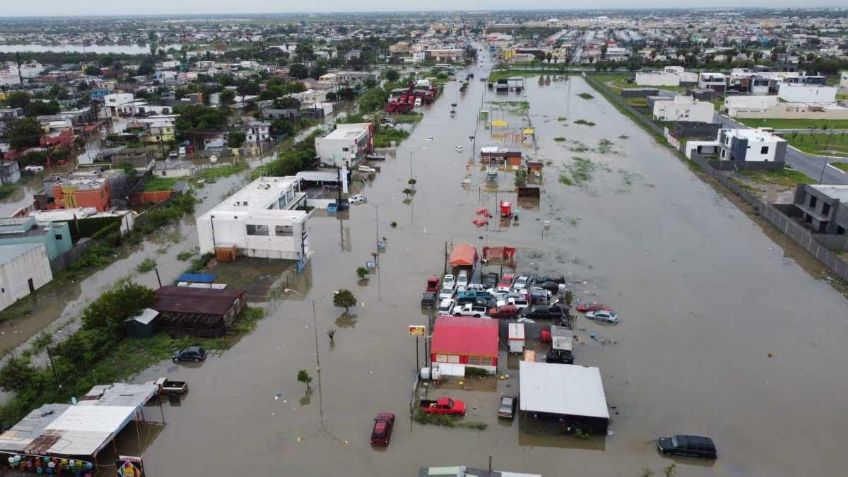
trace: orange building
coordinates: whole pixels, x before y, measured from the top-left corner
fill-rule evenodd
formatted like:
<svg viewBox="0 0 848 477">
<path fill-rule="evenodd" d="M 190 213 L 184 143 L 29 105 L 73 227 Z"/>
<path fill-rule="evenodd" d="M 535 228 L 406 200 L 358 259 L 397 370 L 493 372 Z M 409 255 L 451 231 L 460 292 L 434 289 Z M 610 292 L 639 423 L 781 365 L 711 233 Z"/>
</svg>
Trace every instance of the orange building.
<svg viewBox="0 0 848 477">
<path fill-rule="evenodd" d="M 81 180 L 71 180 L 52 185 L 53 194 L 55 207 L 68 209 L 82 207 L 91 207 L 101 212 L 111 209 L 111 193 L 108 180 L 104 178 L 92 178 Z"/>
</svg>

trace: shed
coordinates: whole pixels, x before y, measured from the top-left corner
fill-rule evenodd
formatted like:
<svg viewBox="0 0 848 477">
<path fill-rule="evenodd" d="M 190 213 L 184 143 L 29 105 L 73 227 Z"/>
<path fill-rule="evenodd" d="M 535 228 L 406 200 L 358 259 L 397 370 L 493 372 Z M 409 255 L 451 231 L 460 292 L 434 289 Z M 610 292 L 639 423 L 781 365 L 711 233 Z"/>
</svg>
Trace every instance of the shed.
<svg viewBox="0 0 848 477">
<path fill-rule="evenodd" d="M 462 267 L 472 267 L 476 264 L 478 257 L 476 249 L 473 245 L 467 244 L 460 244 L 455 246 L 451 252 L 449 260 L 450 266 L 455 268 Z"/>
<path fill-rule="evenodd" d="M 433 363 L 442 363 L 463 364 L 483 368 L 491 372 L 496 370 L 499 346 L 499 326 L 497 320 L 466 317 L 438 316 L 435 322 L 432 336 L 431 359 Z"/>
<path fill-rule="evenodd" d="M 159 312 L 150 308 L 146 308 L 137 315 L 124 321 L 124 328 L 127 336 L 133 338 L 144 338 L 152 336 L 155 334 L 155 319 L 159 316 Z"/>
<path fill-rule="evenodd" d="M 157 323 L 157 327 L 174 335 L 189 335 L 205 337 L 218 337 L 226 333 L 238 314 L 246 305 L 244 297 L 246 290 L 231 288 L 220 289 L 216 288 L 202 288 L 166 286 L 156 290 L 152 308 L 160 313 Z"/>
<path fill-rule="evenodd" d="M 177 280 L 178 282 L 197 283 L 213 283 L 217 276 L 216 274 L 204 274 L 184 273 L 179 276 Z"/>
<path fill-rule="evenodd" d="M 524 351 L 525 343 L 525 330 L 524 323 L 508 323 L 508 333 L 509 353 L 521 353 Z"/>
<path fill-rule="evenodd" d="M 609 421 L 609 413 L 599 369 L 595 367 L 588 367 L 563 364 L 554 364 L 519 361 L 520 381 L 520 411 L 539 419 L 557 420 L 563 423 L 566 431 L 578 430 L 599 434 L 606 434 Z"/>
</svg>

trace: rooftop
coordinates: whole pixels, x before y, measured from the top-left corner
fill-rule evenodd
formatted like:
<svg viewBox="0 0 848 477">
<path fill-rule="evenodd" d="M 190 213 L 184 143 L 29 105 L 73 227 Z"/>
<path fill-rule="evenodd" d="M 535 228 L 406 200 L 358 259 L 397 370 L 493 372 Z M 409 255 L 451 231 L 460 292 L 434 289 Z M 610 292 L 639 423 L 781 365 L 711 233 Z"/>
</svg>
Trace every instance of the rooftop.
<svg viewBox="0 0 848 477">
<path fill-rule="evenodd" d="M 848 204 L 848 185 L 808 185 L 813 189 L 822 193 L 833 199 L 837 199 L 842 203 Z"/>
<path fill-rule="evenodd" d="M 553 414 L 610 418 L 599 368 L 562 364 L 519 361 L 520 389 L 520 410 Z"/>
<path fill-rule="evenodd" d="M 725 129 L 724 132 L 729 137 L 734 137 L 742 139 L 746 139 L 750 142 L 786 142 L 783 138 L 777 136 L 767 131 L 760 129 L 753 129 L 747 128 L 743 129 Z"/>
<path fill-rule="evenodd" d="M 182 313 L 206 315 L 223 315 L 232 308 L 234 302 L 245 294 L 245 290 L 231 288 L 222 289 L 210 288 L 200 288 L 169 286 L 165 286 L 156 290 L 152 308 L 162 313 Z"/>
<path fill-rule="evenodd" d="M 45 248 L 44 244 L 40 243 L 26 243 L 22 244 L 0 245 L 0 265 L 6 264 L 19 256 L 32 250 L 40 247 Z M 46 248 L 45 250 L 45 257 L 46 255 Z"/>
<path fill-rule="evenodd" d="M 440 316 L 435 321 L 432 342 L 432 353 L 439 353 L 494 357 L 498 357 L 499 335 L 499 328 L 497 320 L 479 318 Z"/>
<path fill-rule="evenodd" d="M 299 181 L 294 175 L 284 177 L 260 177 L 247 185 L 217 205 L 202 217 L 228 214 L 253 214 L 260 211 L 265 211 L 273 209 L 274 213 L 288 212 L 294 216 L 308 214 L 304 211 L 294 210 L 285 210 L 296 202 L 293 198 L 285 205 L 286 209 L 279 210 L 279 199 L 290 191 L 293 194 L 298 193 L 294 187 Z"/>
<path fill-rule="evenodd" d="M 320 139 L 355 139 L 362 135 L 363 133 L 368 131 L 370 127 L 370 123 L 350 123 L 346 124 L 338 124 L 335 130 Z"/>
</svg>

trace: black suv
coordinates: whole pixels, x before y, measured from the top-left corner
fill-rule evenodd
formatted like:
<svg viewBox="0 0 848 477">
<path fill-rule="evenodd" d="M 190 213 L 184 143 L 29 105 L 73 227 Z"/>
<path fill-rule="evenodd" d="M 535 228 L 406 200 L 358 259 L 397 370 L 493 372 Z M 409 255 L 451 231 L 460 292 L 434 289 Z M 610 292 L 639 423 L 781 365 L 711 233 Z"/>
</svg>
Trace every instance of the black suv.
<svg viewBox="0 0 848 477">
<path fill-rule="evenodd" d="M 191 361 L 198 362 L 206 360 L 206 352 L 204 348 L 197 346 L 191 346 L 175 352 L 172 358 L 173 362 L 175 363 L 183 361 Z"/>
<path fill-rule="evenodd" d="M 531 319 L 560 319 L 565 316 L 565 312 L 563 308 L 558 305 L 537 305 L 530 309 L 525 309 L 523 315 L 525 317 Z"/>
<path fill-rule="evenodd" d="M 662 437 L 657 440 L 657 446 L 659 451 L 665 454 L 713 459 L 717 459 L 717 452 L 712 439 L 706 437 L 687 435 L 676 435 L 669 437 Z"/>
</svg>

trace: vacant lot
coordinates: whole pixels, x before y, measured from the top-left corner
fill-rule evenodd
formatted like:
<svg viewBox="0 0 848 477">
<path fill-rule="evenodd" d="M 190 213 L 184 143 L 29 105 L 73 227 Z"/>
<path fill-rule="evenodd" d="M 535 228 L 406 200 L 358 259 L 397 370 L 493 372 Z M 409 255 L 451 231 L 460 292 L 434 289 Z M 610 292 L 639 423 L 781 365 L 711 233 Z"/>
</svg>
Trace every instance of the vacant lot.
<svg viewBox="0 0 848 477">
<path fill-rule="evenodd" d="M 834 120 L 812 119 L 771 119 L 749 118 L 738 118 L 737 121 L 751 127 L 770 127 L 776 129 L 848 129 L 848 120 Z"/>
</svg>

